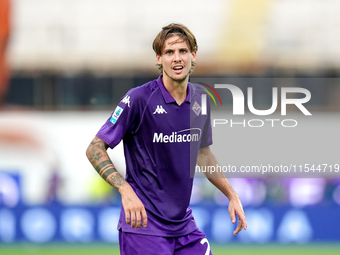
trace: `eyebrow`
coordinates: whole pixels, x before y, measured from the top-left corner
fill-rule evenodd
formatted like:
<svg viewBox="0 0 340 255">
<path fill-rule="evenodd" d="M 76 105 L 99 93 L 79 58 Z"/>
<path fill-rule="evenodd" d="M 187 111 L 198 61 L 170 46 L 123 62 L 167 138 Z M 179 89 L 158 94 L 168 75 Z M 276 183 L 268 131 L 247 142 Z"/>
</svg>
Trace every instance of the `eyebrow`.
<svg viewBox="0 0 340 255">
<path fill-rule="evenodd" d="M 180 50 L 178 51 L 185 50 L 190 52 L 190 51 L 188 47 L 183 47 L 178 49 Z M 163 52 L 172 51 L 174 51 L 174 49 L 168 48 L 164 48 Z"/>
</svg>

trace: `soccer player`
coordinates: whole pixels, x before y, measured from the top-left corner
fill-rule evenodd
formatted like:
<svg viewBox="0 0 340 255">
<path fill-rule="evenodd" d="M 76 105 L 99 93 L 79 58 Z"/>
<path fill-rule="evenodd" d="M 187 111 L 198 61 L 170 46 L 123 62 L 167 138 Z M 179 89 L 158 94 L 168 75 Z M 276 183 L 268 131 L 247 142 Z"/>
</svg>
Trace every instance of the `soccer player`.
<svg viewBox="0 0 340 255">
<path fill-rule="evenodd" d="M 157 64 L 161 73 L 158 79 L 149 82 L 139 87 L 131 89 L 121 100 L 111 116 L 102 127 L 90 144 L 87 150 L 87 156 L 96 170 L 106 181 L 120 192 L 122 199 L 122 207 L 118 225 L 120 250 L 121 254 L 141 254 L 145 255 L 162 254 L 212 254 L 209 243 L 204 233 L 198 229 L 189 206 L 196 163 L 201 167 L 216 166 L 217 162 L 209 148 L 212 143 L 212 132 L 210 120 L 210 107 L 208 103 L 206 114 L 202 114 L 202 104 L 201 100 L 203 91 L 195 85 L 188 82 L 190 73 L 194 70 L 197 48 L 196 39 L 188 28 L 180 24 L 171 24 L 162 28 L 152 44 L 156 55 Z M 236 215 L 240 218 L 234 234 L 247 228 L 246 218 L 239 198 L 226 178 L 222 176 L 206 176 L 230 201 L 228 208 L 232 222 L 236 223 Z M 126 167 L 126 175 L 125 179 L 117 172 L 107 153 L 107 149 L 114 147 L 123 139 Z"/>
</svg>

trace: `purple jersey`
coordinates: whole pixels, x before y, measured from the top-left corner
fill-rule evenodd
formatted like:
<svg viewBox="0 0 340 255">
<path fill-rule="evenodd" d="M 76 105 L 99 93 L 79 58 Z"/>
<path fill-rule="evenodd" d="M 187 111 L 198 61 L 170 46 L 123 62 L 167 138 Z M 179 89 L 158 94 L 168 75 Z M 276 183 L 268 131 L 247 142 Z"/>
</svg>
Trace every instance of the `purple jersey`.
<svg viewBox="0 0 340 255">
<path fill-rule="evenodd" d="M 165 88 L 162 82 L 162 75 L 156 80 L 151 81 L 139 87 L 130 90 L 121 100 L 112 115 L 96 135 L 113 148 L 123 139 L 126 167 L 126 180 L 132 187 L 146 208 L 148 219 L 147 227 L 136 230 L 125 222 L 125 214 L 122 208 L 118 225 L 124 232 L 173 237 L 189 234 L 197 228 L 189 206 L 193 182 L 192 177 L 194 173 L 199 149 L 212 144 L 212 135 L 210 119 L 210 103 L 207 104 L 207 114 L 201 115 L 201 96 L 204 92 L 195 85 L 189 83 L 186 100 L 179 106 L 175 100 Z"/>
</svg>

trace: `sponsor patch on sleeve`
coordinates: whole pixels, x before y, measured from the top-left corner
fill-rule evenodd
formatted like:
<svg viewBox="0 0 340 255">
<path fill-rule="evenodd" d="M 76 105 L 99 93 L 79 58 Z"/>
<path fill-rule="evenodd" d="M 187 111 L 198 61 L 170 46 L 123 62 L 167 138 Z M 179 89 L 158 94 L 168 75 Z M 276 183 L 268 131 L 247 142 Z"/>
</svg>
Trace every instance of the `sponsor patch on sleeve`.
<svg viewBox="0 0 340 255">
<path fill-rule="evenodd" d="M 111 118 L 110 121 L 111 122 L 114 124 L 115 124 L 119 117 L 123 111 L 124 110 L 120 107 L 118 105 L 113 113 Z"/>
</svg>

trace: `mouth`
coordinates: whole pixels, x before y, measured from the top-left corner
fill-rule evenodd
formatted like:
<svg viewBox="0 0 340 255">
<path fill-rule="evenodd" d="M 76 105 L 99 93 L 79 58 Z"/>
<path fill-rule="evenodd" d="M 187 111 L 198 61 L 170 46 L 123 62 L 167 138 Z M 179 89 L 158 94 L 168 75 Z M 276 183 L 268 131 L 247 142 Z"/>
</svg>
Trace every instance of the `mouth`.
<svg viewBox="0 0 340 255">
<path fill-rule="evenodd" d="M 183 66 L 174 66 L 173 68 L 174 72 L 178 74 L 182 72 L 183 68 Z"/>
</svg>

